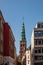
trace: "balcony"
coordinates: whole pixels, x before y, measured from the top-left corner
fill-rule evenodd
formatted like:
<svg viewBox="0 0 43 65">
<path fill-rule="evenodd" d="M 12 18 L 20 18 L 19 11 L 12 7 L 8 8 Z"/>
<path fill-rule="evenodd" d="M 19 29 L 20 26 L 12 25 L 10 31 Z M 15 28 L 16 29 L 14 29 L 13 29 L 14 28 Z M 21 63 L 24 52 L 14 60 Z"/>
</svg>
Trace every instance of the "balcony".
<svg viewBox="0 0 43 65">
<path fill-rule="evenodd" d="M 43 48 L 43 45 L 34 45 L 34 47 L 41 48 Z"/>
<path fill-rule="evenodd" d="M 34 60 L 34 63 L 40 62 L 38 63 L 43 62 L 43 60 Z"/>
<path fill-rule="evenodd" d="M 43 29 L 43 28 L 34 28 L 34 31 L 42 31 Z"/>
<path fill-rule="evenodd" d="M 34 53 L 34 56 L 43 56 L 43 53 Z"/>
<path fill-rule="evenodd" d="M 43 39 L 43 36 L 39 36 L 35 37 L 34 35 L 34 39 Z"/>
</svg>

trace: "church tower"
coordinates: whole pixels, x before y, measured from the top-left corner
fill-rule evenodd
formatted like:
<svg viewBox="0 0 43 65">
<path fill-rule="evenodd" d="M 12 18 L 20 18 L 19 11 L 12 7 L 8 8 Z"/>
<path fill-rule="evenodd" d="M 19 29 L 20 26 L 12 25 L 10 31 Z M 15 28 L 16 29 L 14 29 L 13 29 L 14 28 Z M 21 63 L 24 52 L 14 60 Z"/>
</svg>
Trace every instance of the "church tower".
<svg viewBox="0 0 43 65">
<path fill-rule="evenodd" d="M 23 20 L 21 33 L 20 45 L 20 58 L 22 59 L 23 56 L 26 50 L 26 40 L 25 31 L 24 20 Z"/>
</svg>

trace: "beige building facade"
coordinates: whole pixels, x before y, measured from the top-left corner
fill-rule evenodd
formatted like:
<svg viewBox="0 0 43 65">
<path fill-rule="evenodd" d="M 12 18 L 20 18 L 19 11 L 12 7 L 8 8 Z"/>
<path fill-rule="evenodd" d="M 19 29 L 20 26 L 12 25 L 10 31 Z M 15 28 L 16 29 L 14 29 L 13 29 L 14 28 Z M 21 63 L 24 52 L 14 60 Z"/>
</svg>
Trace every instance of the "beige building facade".
<svg viewBox="0 0 43 65">
<path fill-rule="evenodd" d="M 38 22 L 36 25 L 36 26 L 33 31 L 32 33 L 31 42 L 31 65 L 43 65 L 43 22 Z"/>
<path fill-rule="evenodd" d="M 31 65 L 31 53 L 30 49 L 27 49 L 26 52 L 26 65 Z"/>
<path fill-rule="evenodd" d="M 28 48 L 27 48 L 25 53 L 23 57 L 22 56 L 22 61 L 23 65 L 31 65 L 31 47 L 30 47 Z"/>
</svg>

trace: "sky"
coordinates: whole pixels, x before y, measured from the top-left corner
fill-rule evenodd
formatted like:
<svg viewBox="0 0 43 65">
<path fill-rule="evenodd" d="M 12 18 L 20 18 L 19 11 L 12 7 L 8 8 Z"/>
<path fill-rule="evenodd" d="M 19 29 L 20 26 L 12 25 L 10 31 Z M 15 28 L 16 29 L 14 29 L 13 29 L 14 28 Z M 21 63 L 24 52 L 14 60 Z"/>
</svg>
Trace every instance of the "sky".
<svg viewBox="0 0 43 65">
<path fill-rule="evenodd" d="M 23 19 L 24 16 L 25 31 L 27 44 L 27 46 L 28 48 L 31 43 L 31 39 L 32 31 L 35 26 L 37 22 L 39 22 L 43 21 L 43 0 L 0 0 L 0 9 L 2 12 L 3 16 L 5 20 L 6 23 L 7 21 L 10 26 L 13 32 L 15 38 L 15 42 L 16 50 L 17 54 L 19 54 L 20 48 L 20 40 L 21 34 L 21 30 Z"/>
</svg>

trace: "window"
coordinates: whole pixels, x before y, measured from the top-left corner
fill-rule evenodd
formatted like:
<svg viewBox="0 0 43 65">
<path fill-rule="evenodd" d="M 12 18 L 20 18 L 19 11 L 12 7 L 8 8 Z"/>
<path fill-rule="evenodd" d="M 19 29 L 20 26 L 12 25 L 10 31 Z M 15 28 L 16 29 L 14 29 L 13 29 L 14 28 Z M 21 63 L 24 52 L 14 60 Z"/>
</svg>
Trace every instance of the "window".
<svg viewBox="0 0 43 65">
<path fill-rule="evenodd" d="M 38 57 L 37 57 L 39 61 L 40 59 L 39 55 Z"/>
<path fill-rule="evenodd" d="M 41 48 L 37 48 L 36 50 L 35 48 L 35 53 L 41 53 Z"/>
<path fill-rule="evenodd" d="M 20 52 L 23 53 L 23 51 Z"/>
<path fill-rule="evenodd" d="M 38 24 L 38 28 L 40 28 L 40 24 Z"/>
<path fill-rule="evenodd" d="M 37 37 L 37 31 L 35 31 L 34 34 L 35 37 Z"/>
<path fill-rule="evenodd" d="M 43 22 L 42 24 L 38 24 L 38 28 L 43 28 Z"/>
<path fill-rule="evenodd" d="M 38 56 L 38 58 L 37 56 L 38 60 L 42 60 L 42 56 Z"/>
<path fill-rule="evenodd" d="M 42 54 L 43 52 L 43 47 L 42 49 Z"/>
<path fill-rule="evenodd" d="M 37 56 L 37 60 L 43 60 L 43 56 Z"/>
<path fill-rule="evenodd" d="M 43 41 L 42 39 L 42 43 L 43 45 Z"/>
<path fill-rule="evenodd" d="M 41 28 L 43 28 L 43 24 L 41 24 Z"/>
<path fill-rule="evenodd" d="M 35 53 L 37 53 L 37 50 L 35 50 Z"/>
<path fill-rule="evenodd" d="M 24 44 L 23 45 L 24 47 Z"/>
<path fill-rule="evenodd" d="M 38 53 L 41 53 L 41 49 L 38 49 Z"/>
<path fill-rule="evenodd" d="M 28 58 L 29 60 L 29 55 Z"/>
<path fill-rule="evenodd" d="M 42 59 L 43 61 L 43 57 L 42 55 Z"/>
<path fill-rule="evenodd" d="M 29 51 L 28 52 L 29 54 Z"/>
<path fill-rule="evenodd" d="M 43 31 L 35 31 L 34 34 L 35 37 L 39 36 L 43 36 Z"/>
<path fill-rule="evenodd" d="M 22 47 L 22 43 L 20 46 Z"/>
<path fill-rule="evenodd" d="M 41 45 L 41 40 L 38 40 L 38 44 Z"/>
<path fill-rule="evenodd" d="M 38 32 L 38 36 L 41 36 L 41 32 Z"/>
<path fill-rule="evenodd" d="M 34 59 L 37 60 L 37 56 L 35 56 Z"/>
<path fill-rule="evenodd" d="M 43 31 L 41 31 L 41 36 L 43 36 Z"/>
<path fill-rule="evenodd" d="M 34 41 L 35 45 L 37 45 L 37 40 Z"/>
<path fill-rule="evenodd" d="M 29 65 L 29 61 L 28 59 L 28 63 Z"/>
</svg>

